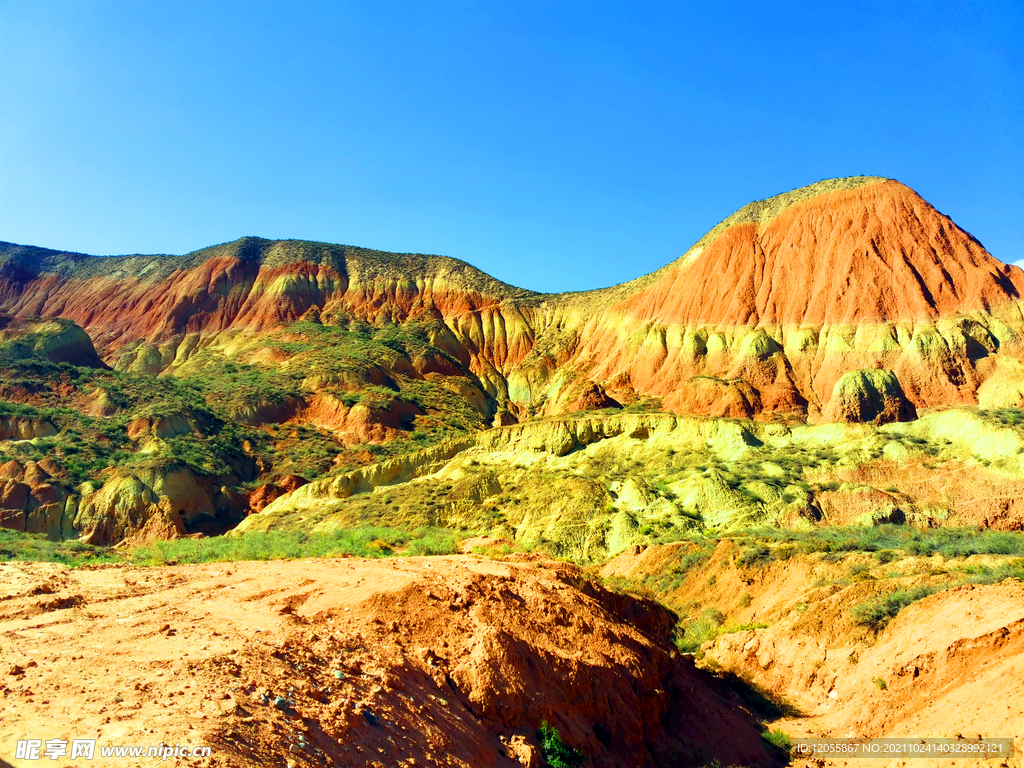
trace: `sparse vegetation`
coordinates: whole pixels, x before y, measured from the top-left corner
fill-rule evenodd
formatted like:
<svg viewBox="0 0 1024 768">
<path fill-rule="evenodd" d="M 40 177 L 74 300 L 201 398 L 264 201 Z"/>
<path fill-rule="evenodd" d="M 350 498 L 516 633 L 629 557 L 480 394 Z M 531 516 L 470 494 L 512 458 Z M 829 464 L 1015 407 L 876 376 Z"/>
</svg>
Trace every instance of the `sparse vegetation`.
<svg viewBox="0 0 1024 768">
<path fill-rule="evenodd" d="M 311 533 L 298 531 L 252 532 L 243 535 L 161 541 L 131 549 L 92 546 L 76 540 L 57 542 L 50 541 L 40 534 L 29 534 L 0 528 L 0 561 L 42 561 L 74 566 L 89 564 L 130 562 L 137 565 L 155 565 L 225 561 L 289 559 L 307 557 L 334 557 L 348 555 L 364 557 L 443 555 L 458 552 L 456 532 L 448 529 L 423 528 L 412 531 L 367 526 L 328 533 Z"/>
<path fill-rule="evenodd" d="M 289 559 L 307 557 L 335 557 L 343 555 L 366 557 L 379 557 L 397 554 L 412 556 L 450 554 L 457 551 L 455 532 L 445 529 L 425 528 L 410 532 L 396 529 L 367 526 L 362 528 L 338 530 L 330 533 L 316 534 L 300 531 L 249 532 L 236 536 L 161 541 L 135 549 L 131 557 L 133 562 L 144 565 L 157 565 L 171 563 L 195 563 L 217 561 Z"/>
<path fill-rule="evenodd" d="M 741 543 L 751 563 L 765 563 L 772 559 L 781 559 L 777 553 L 796 554 L 852 552 L 874 553 L 879 562 L 887 563 L 900 558 L 899 552 L 915 556 L 927 556 L 938 554 L 948 558 L 985 554 L 1024 555 L 1024 533 L 997 531 L 966 527 L 918 528 L 910 526 L 882 525 L 876 526 L 825 527 L 799 531 L 780 528 L 758 528 L 730 536 Z M 757 547 L 772 544 L 770 553 L 766 556 Z M 782 549 L 779 544 L 795 545 L 793 549 Z"/>
<path fill-rule="evenodd" d="M 766 564 L 771 561 L 771 552 L 768 547 L 755 543 L 742 548 L 739 555 L 736 560 L 736 565 L 741 568 L 754 567 Z"/>
</svg>

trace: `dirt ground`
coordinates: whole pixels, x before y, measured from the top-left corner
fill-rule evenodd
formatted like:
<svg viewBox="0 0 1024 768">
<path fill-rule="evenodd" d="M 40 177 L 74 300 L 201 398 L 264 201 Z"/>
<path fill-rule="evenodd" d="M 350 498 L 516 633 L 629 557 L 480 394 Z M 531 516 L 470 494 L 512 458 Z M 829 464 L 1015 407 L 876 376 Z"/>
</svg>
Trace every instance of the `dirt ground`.
<svg viewBox="0 0 1024 768">
<path fill-rule="evenodd" d="M 773 764 L 756 723 L 729 691 L 675 650 L 670 638 L 672 616 L 657 604 L 609 592 L 584 579 L 580 569 L 533 555 L 498 561 L 470 554 L 436 558 L 340 559 L 228 563 L 159 567 L 108 566 L 68 569 L 50 564 L 0 563 L 0 760 L 15 766 L 45 765 L 378 766 L 540 766 L 536 729 L 547 720 L 595 766 L 672 766 L 721 760 L 722 764 Z M 95 739 L 95 759 L 18 760 L 18 740 Z M 102 747 L 155 745 L 210 746 L 210 758 L 102 757 Z"/>
</svg>

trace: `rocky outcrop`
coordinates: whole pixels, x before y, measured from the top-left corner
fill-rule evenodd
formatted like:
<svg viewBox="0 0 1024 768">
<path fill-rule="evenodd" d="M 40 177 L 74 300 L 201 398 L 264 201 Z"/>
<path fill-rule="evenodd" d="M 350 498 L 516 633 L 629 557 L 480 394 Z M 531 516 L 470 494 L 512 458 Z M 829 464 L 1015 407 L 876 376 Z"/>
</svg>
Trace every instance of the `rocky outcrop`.
<svg viewBox="0 0 1024 768">
<path fill-rule="evenodd" d="M 288 475 L 273 483 L 266 483 L 253 491 L 248 498 L 247 510 L 248 514 L 255 514 L 260 512 L 273 501 L 306 485 L 308 481 L 301 477 L 294 475 Z"/>
<path fill-rule="evenodd" d="M 197 476 L 186 464 L 154 460 L 119 471 L 98 488 L 88 482 L 80 488 L 81 496 L 73 523 L 82 540 L 92 544 L 107 545 L 121 542 L 140 543 L 153 539 L 178 538 L 194 527 L 201 527 L 210 520 L 240 513 L 231 506 L 231 499 L 214 489 L 210 480 Z"/>
<path fill-rule="evenodd" d="M 81 532 L 81 539 L 87 543 L 98 545 L 110 545 L 124 541 L 138 543 L 153 539 L 170 539 L 177 538 L 184 534 L 184 526 L 180 515 L 161 507 L 156 493 L 135 475 L 120 475 L 104 483 L 102 487 L 94 491 L 87 487 L 83 489 L 83 499 L 73 525 Z"/>
<path fill-rule="evenodd" d="M 593 382 L 588 382 L 579 396 L 569 408 L 570 411 L 600 410 L 608 408 L 620 408 L 621 404 L 613 398 L 609 396 L 605 390 L 599 385 Z"/>
<path fill-rule="evenodd" d="M 72 519 L 75 513 L 76 498 L 61 484 L 66 481 L 66 474 L 53 460 L 45 459 L 39 463 L 30 461 L 23 464 L 12 459 L 0 466 L 0 528 L 42 534 L 52 539 L 61 539 L 73 535 Z"/>
<path fill-rule="evenodd" d="M 387 402 L 356 402 L 350 406 L 337 396 L 329 393 L 312 395 L 308 407 L 301 412 L 302 421 L 334 432 L 349 444 L 380 443 L 398 436 L 399 432 L 407 428 L 414 417 L 424 412 L 414 403 L 396 397 Z"/>
<path fill-rule="evenodd" d="M 879 424 L 914 420 L 917 416 L 916 408 L 907 399 L 898 380 L 891 370 L 861 370 L 847 373 L 836 384 L 831 398 L 822 416 L 822 422 L 867 422 Z"/>
<path fill-rule="evenodd" d="M 30 316 L 17 318 L 0 315 L 0 359 L 24 360 L 37 358 L 56 363 L 65 363 L 87 367 L 105 367 L 98 355 L 88 334 L 71 320 L 64 318 L 39 319 Z"/>
<path fill-rule="evenodd" d="M 144 440 L 151 437 L 165 439 L 192 433 L 192 428 L 187 419 L 182 414 L 169 414 L 171 415 L 145 417 L 137 419 L 127 425 L 127 436 L 133 440 Z"/>
<path fill-rule="evenodd" d="M 32 417 L 8 416 L 0 416 L 0 440 L 28 440 L 49 437 L 57 434 L 57 428 L 47 419 Z"/>
</svg>

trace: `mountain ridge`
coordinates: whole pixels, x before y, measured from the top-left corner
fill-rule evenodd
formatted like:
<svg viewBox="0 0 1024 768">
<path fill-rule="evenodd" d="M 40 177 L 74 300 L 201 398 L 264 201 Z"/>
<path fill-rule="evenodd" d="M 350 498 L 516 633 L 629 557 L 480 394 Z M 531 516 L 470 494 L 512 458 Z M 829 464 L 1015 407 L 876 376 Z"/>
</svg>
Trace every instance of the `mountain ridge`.
<svg viewBox="0 0 1024 768">
<path fill-rule="evenodd" d="M 296 244 L 319 248 L 333 257 L 338 250 L 347 255 L 400 258 L 405 257 L 452 262 L 482 272 L 479 268 L 463 260 L 444 255 L 413 252 L 393 252 L 359 246 L 293 238 L 266 238 L 256 235 L 246 235 L 234 240 L 203 247 L 185 254 L 143 253 L 96 255 L 4 241 L 0 241 L 0 270 L 12 263 L 25 269 L 25 260 L 31 260 L 37 275 L 50 271 L 63 277 L 90 277 L 96 274 L 95 269 L 77 270 L 73 268 L 95 260 L 95 264 L 128 263 L 138 260 L 165 260 L 182 268 L 192 268 L 211 258 L 229 255 L 244 261 L 252 261 L 268 267 L 281 266 L 301 259 L 284 260 L 279 253 L 270 257 L 258 247 Z M 577 291 L 540 292 L 503 283 L 514 290 L 536 296 L 559 297 L 610 291 L 647 279 L 687 257 L 694 249 L 707 244 L 728 227 L 778 214 L 787 208 L 821 192 L 889 179 L 873 176 L 858 176 L 822 180 L 793 190 L 748 203 L 710 229 L 680 256 L 654 271 L 613 285 Z"/>
<path fill-rule="evenodd" d="M 588 386 L 605 390 L 620 403 L 655 396 L 670 410 L 710 415 L 820 417 L 844 374 L 877 367 L 894 371 L 909 403 L 891 403 L 886 412 L 909 413 L 916 407 L 975 402 L 982 383 L 1009 368 L 998 365 L 1007 351 L 1016 360 L 1023 320 L 1024 272 L 995 260 L 978 241 L 904 185 L 886 177 L 860 176 L 826 180 L 750 203 L 719 222 L 679 257 L 658 270 L 624 283 L 590 291 L 544 294 L 506 284 L 457 259 L 312 242 L 248 237 L 177 256 L 96 257 L 0 243 L 0 312 L 15 316 L 63 316 L 85 327 L 108 364 L 142 367 L 152 373 L 179 369 L 197 350 L 223 348 L 238 334 L 260 334 L 310 316 L 327 324 L 427 322 L 431 344 L 458 360 L 488 398 L 492 414 L 507 410 L 518 418 L 566 411 Z M 864 409 L 848 402 L 832 412 L 855 413 Z"/>
</svg>

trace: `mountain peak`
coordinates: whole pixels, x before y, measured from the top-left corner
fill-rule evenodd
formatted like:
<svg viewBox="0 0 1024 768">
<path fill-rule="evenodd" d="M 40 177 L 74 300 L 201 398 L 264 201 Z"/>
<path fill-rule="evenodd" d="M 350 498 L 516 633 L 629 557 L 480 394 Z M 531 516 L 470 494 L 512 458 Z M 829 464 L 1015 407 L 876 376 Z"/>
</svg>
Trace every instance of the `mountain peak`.
<svg viewBox="0 0 1024 768">
<path fill-rule="evenodd" d="M 684 258 L 695 249 L 704 247 L 713 241 L 722 232 L 730 227 L 746 223 L 767 224 L 795 205 L 827 193 L 844 190 L 851 190 L 879 182 L 892 182 L 896 184 L 903 185 L 885 177 L 873 176 L 852 176 L 821 180 L 817 182 L 763 199 L 750 202 L 720 222 L 697 241 L 682 258 Z"/>
<path fill-rule="evenodd" d="M 900 182 L 877 177 L 854 177 L 824 181 L 745 206 L 708 232 L 684 256 L 671 264 L 657 281 L 626 301 L 645 317 L 681 324 L 766 325 L 814 325 L 886 320 L 913 320 L 957 312 L 982 310 L 1020 298 L 1024 290 L 1024 276 L 998 261 L 974 238 Z"/>
</svg>

